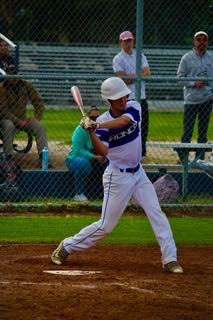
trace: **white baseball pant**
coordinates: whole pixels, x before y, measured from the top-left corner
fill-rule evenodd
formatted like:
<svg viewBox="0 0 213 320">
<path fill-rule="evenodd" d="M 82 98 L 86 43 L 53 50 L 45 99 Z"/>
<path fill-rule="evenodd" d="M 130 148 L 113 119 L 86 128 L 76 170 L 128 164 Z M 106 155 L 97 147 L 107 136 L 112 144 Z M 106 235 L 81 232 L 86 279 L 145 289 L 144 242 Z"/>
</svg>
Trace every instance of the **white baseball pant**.
<svg viewBox="0 0 213 320">
<path fill-rule="evenodd" d="M 85 250 L 92 246 L 99 240 L 111 232 L 118 222 L 128 203 L 131 198 L 137 204 L 143 208 L 148 218 L 160 247 L 162 256 L 162 263 L 165 264 L 169 262 L 177 260 L 176 253 L 176 247 L 170 225 L 166 216 L 162 211 L 154 188 L 141 165 L 140 169 L 134 173 L 121 172 L 119 168 L 115 168 L 108 166 L 105 171 L 103 176 L 104 196 L 101 219 L 84 228 L 80 232 L 73 236 L 63 240 L 64 247 L 68 253 Z"/>
</svg>

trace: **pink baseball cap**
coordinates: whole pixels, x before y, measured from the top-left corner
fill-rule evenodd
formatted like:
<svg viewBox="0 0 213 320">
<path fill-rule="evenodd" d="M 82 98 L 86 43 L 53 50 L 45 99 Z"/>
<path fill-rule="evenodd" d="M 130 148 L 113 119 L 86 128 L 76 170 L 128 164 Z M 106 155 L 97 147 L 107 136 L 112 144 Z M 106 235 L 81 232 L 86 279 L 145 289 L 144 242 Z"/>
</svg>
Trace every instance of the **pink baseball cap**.
<svg viewBox="0 0 213 320">
<path fill-rule="evenodd" d="M 119 40 L 123 41 L 126 40 L 130 39 L 134 39 L 134 37 L 132 33 L 133 32 L 127 31 L 125 31 L 121 33 L 119 37 Z"/>
</svg>

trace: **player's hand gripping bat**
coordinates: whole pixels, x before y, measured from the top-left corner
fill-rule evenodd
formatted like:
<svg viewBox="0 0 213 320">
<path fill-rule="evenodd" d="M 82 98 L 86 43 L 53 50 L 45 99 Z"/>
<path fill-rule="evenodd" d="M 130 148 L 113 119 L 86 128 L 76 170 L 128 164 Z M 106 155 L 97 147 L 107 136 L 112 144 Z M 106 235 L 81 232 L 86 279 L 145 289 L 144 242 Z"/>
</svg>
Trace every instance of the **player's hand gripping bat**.
<svg viewBox="0 0 213 320">
<path fill-rule="evenodd" d="M 74 86 L 70 88 L 70 90 L 72 94 L 73 98 L 75 102 L 79 108 L 81 112 L 83 117 L 81 120 L 80 124 L 84 129 L 88 130 L 92 129 L 92 130 L 96 129 L 99 125 L 98 123 L 92 120 L 84 113 L 83 106 L 83 102 L 79 88 L 76 86 Z"/>
<path fill-rule="evenodd" d="M 85 113 L 83 109 L 83 103 L 80 91 L 78 87 L 76 86 L 72 86 L 71 88 L 71 92 L 74 100 L 78 106 L 81 112 L 83 117 L 80 122 L 80 124 L 84 129 L 88 130 L 92 129 L 92 130 L 96 129 L 99 125 L 99 124 L 89 118 Z"/>
</svg>

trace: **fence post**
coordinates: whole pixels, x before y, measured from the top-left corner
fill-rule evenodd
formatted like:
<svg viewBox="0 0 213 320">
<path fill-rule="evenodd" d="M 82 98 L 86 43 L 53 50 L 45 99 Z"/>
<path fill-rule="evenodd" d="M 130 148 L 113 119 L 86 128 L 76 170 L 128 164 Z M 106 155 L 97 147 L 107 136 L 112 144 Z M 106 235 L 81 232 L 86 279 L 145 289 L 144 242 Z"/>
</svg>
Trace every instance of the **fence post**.
<svg viewBox="0 0 213 320">
<path fill-rule="evenodd" d="M 19 45 L 17 45 L 15 49 L 15 58 L 14 56 L 15 60 L 15 64 L 16 70 L 18 73 L 19 69 Z"/>
<path fill-rule="evenodd" d="M 143 14 L 144 0 L 137 0 L 137 4 L 136 23 L 136 100 L 140 103 L 141 98 L 140 94 L 141 90 L 141 54 L 143 38 Z"/>
</svg>

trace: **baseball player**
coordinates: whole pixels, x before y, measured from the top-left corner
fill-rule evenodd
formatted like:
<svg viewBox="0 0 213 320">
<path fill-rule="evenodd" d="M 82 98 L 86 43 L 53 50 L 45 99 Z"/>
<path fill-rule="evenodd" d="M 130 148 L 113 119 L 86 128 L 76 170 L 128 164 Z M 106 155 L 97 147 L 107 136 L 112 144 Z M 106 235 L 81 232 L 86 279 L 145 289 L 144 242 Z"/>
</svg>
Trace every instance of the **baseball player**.
<svg viewBox="0 0 213 320">
<path fill-rule="evenodd" d="M 177 263 L 176 247 L 168 220 L 165 215 L 161 210 L 157 196 L 153 186 L 146 174 L 140 163 L 141 157 L 141 141 L 140 134 L 141 112 L 140 104 L 134 100 L 127 102 L 127 97 L 130 93 L 130 91 L 122 79 L 115 77 L 107 78 L 102 84 L 101 89 L 102 98 L 109 106 L 109 110 L 98 117 L 97 123 L 86 117 L 81 120 L 81 124 L 89 133 L 94 147 L 97 153 L 107 157 L 110 162 L 104 173 L 103 177 L 104 195 L 101 218 L 96 222 L 84 228 L 78 233 L 63 240 L 51 256 L 52 262 L 58 265 L 63 264 L 69 254 L 73 254 L 76 251 L 82 251 L 87 249 L 94 245 L 99 240 L 111 232 L 118 222 L 128 204 L 128 201 L 132 198 L 134 202 L 141 206 L 145 211 L 161 249 L 163 269 L 168 272 L 177 273 L 183 273 L 183 268 Z"/>
</svg>

